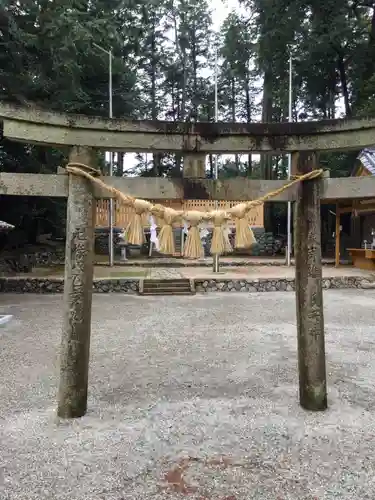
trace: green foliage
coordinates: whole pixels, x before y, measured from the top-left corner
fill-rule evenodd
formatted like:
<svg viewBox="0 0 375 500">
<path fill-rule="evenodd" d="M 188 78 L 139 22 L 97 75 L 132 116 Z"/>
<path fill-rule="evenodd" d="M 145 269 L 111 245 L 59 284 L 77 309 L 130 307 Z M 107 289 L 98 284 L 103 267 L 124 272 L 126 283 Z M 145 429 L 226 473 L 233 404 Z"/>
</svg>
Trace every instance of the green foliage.
<svg viewBox="0 0 375 500">
<path fill-rule="evenodd" d="M 284 121 L 288 119 L 288 58 L 291 50 L 293 62 L 293 120 L 332 119 L 345 116 L 371 115 L 375 114 L 375 4 L 366 0 L 344 0 L 340 2 L 333 0 L 297 0 L 293 2 L 285 0 L 241 0 L 242 5 L 246 6 L 249 13 L 248 18 L 253 20 L 256 30 L 254 38 L 257 44 L 258 75 L 263 77 L 263 91 L 262 112 L 263 120 Z M 333 175 L 348 175 L 353 167 L 354 154 L 323 155 L 322 159 L 326 168 L 331 170 Z M 269 159 L 262 159 L 263 176 L 272 177 L 277 172 L 277 166 L 274 160 L 270 169 Z"/>
</svg>

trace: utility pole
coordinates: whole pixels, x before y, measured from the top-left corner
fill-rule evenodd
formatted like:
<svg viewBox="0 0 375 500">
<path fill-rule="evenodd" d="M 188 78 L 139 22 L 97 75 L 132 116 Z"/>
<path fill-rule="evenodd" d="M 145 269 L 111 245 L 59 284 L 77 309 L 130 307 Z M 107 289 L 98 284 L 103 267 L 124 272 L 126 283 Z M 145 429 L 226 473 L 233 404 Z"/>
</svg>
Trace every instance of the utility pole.
<svg viewBox="0 0 375 500">
<path fill-rule="evenodd" d="M 215 73 L 214 77 L 215 95 L 215 124 L 218 120 L 218 52 L 216 46 L 215 55 Z M 219 255 L 215 254 L 213 258 L 213 272 L 218 274 L 219 270 Z M 216 154 L 214 158 L 214 178 L 217 182 L 218 176 L 218 155 Z M 217 210 L 219 205 L 218 204 L 218 200 L 215 200 L 215 210 Z"/>
<path fill-rule="evenodd" d="M 291 232 L 292 222 L 292 205 L 289 200 L 287 207 L 287 254 L 286 256 L 287 266 L 291 266 L 292 242 Z M 290 124 L 293 120 L 292 115 L 292 85 L 293 81 L 292 77 L 293 75 L 292 58 L 292 54 L 290 50 L 289 59 L 289 120 Z M 288 158 L 288 179 L 291 180 L 292 158 L 291 152 L 289 153 Z"/>
</svg>

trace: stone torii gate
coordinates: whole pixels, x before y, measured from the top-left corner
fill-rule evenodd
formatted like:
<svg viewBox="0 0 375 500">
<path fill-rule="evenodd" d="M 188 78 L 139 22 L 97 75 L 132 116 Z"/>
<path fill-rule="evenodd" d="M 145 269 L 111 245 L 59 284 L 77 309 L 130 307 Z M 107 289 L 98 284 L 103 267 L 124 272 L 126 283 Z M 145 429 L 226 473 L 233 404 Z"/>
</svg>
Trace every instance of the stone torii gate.
<svg viewBox="0 0 375 500">
<path fill-rule="evenodd" d="M 375 119 L 341 120 L 319 122 L 274 124 L 186 123 L 113 120 L 74 115 L 58 114 L 31 108 L 21 108 L 0 104 L 0 116 L 4 135 L 8 140 L 70 148 L 70 161 L 86 164 L 96 170 L 96 149 L 132 152 L 181 152 L 184 156 L 183 179 L 103 177 L 107 184 L 135 197 L 157 200 L 168 199 L 214 199 L 243 201 L 257 198 L 284 185 L 288 181 L 271 181 L 240 179 L 217 181 L 204 179 L 204 158 L 209 153 L 292 153 L 293 174 L 303 174 L 315 169 L 318 163 L 317 152 L 331 150 L 360 149 L 375 143 Z M 87 402 L 93 271 L 93 254 L 96 199 L 111 196 L 82 177 L 71 175 L 58 175 L 0 173 L 0 194 L 54 197 L 67 197 L 67 226 L 64 287 L 64 303 L 58 414 L 62 418 L 82 417 L 86 412 Z M 308 410 L 324 410 L 327 406 L 327 393 L 325 360 L 320 227 L 320 203 L 354 198 L 370 198 L 375 196 L 375 178 L 355 178 L 333 179 L 325 178 L 307 181 L 279 195 L 274 201 L 296 201 L 295 240 L 297 321 L 300 403 Z"/>
</svg>

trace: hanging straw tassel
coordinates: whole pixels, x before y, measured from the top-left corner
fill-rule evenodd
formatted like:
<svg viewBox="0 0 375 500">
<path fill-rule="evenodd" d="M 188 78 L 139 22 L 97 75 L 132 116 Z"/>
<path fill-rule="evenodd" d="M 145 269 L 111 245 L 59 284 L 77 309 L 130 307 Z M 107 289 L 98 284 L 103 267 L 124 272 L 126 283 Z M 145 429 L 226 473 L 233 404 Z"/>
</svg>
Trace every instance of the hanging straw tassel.
<svg viewBox="0 0 375 500">
<path fill-rule="evenodd" d="M 185 242 L 183 255 L 187 258 L 194 259 L 198 259 L 204 257 L 204 251 L 200 236 L 200 233 L 198 227 L 203 218 L 202 212 L 196 211 L 190 211 L 183 215 L 183 218 L 190 224 L 190 228 Z"/>
<path fill-rule="evenodd" d="M 249 224 L 249 221 L 245 218 L 235 220 L 236 231 L 235 238 L 235 248 L 249 248 L 256 243 L 256 240 L 253 232 Z"/>
<path fill-rule="evenodd" d="M 162 227 L 159 234 L 159 251 L 164 254 L 171 255 L 175 254 L 175 245 L 173 231 L 173 223 L 177 222 L 180 217 L 180 212 L 176 211 L 171 208 L 164 208 L 164 206 Z"/>
<path fill-rule="evenodd" d="M 212 220 L 214 225 L 213 235 L 211 243 L 211 254 L 216 255 L 221 255 L 227 252 L 232 250 L 229 240 L 228 234 L 226 230 L 225 223 L 229 218 L 225 211 L 216 211 L 211 213 Z"/>
<path fill-rule="evenodd" d="M 142 221 L 142 215 L 147 212 L 151 209 L 153 205 L 149 202 L 145 200 L 139 199 L 134 200 L 133 208 L 135 209 L 135 213 L 132 217 L 128 226 L 126 230 L 126 235 L 129 243 L 133 245 L 141 246 L 145 241 L 143 226 Z"/>
<path fill-rule="evenodd" d="M 250 248 L 256 241 L 252 230 L 247 219 L 247 214 L 249 209 L 247 203 L 242 203 L 235 206 L 230 209 L 228 209 L 228 213 L 235 219 L 236 232 L 235 237 L 235 248 Z"/>
</svg>

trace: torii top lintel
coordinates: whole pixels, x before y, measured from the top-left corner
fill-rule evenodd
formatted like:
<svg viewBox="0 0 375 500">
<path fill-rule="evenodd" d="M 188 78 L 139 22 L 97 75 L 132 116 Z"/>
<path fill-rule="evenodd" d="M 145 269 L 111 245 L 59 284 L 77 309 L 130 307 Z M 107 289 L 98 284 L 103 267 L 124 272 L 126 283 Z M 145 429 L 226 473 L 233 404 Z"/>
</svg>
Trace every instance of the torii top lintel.
<svg viewBox="0 0 375 500">
<path fill-rule="evenodd" d="M 234 123 L 143 121 L 104 118 L 65 114 L 47 111 L 32 107 L 21 107 L 0 103 L 0 119 L 3 123 L 3 135 L 10 140 L 58 146 L 86 146 L 109 150 L 135 152 L 148 152 L 233 153 L 264 152 L 285 153 L 297 151 L 324 151 L 358 149 L 375 144 L 375 118 L 366 118 L 351 120 L 343 119 L 324 121 L 289 123 Z"/>
</svg>

